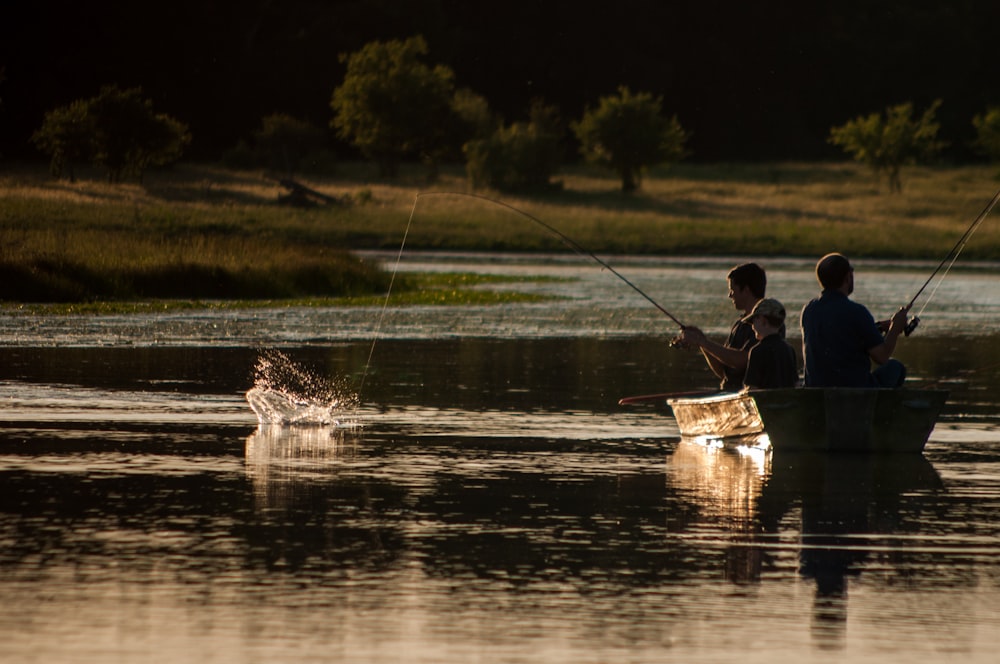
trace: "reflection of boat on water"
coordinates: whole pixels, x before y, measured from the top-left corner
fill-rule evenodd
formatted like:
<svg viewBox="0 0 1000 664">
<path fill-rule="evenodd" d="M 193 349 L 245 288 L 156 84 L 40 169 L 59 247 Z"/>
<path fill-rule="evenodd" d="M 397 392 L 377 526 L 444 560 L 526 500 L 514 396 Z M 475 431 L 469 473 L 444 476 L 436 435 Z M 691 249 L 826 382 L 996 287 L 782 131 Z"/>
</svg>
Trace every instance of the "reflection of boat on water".
<svg viewBox="0 0 1000 664">
<path fill-rule="evenodd" d="M 758 436 L 766 435 L 772 447 L 778 451 L 832 451 L 899 452 L 918 453 L 922 451 L 949 394 L 940 390 L 851 388 L 790 388 L 668 399 L 682 436 L 707 436 L 719 438 Z"/>
<path fill-rule="evenodd" d="M 826 647 L 840 647 L 845 637 L 849 580 L 860 576 L 873 555 L 878 556 L 883 574 L 902 563 L 905 550 L 896 533 L 912 534 L 912 526 L 907 524 L 907 515 L 918 511 L 919 493 L 939 490 L 944 486 L 935 469 L 921 454 L 789 454 L 776 456 L 772 461 L 773 474 L 763 489 L 759 502 L 761 514 L 775 526 L 783 515 L 796 507 L 801 510 L 801 532 L 799 552 L 799 575 L 815 583 L 812 622 L 813 638 Z"/>
<path fill-rule="evenodd" d="M 697 505 L 702 516 L 725 531 L 724 541 L 726 578 L 735 583 L 759 582 L 762 568 L 762 548 L 757 541 L 760 519 L 758 502 L 765 480 L 770 474 L 771 455 L 767 450 L 749 447 L 726 447 L 700 443 L 693 440 L 682 440 L 668 458 L 668 482 L 671 486 L 688 494 Z"/>
<path fill-rule="evenodd" d="M 907 515 L 919 514 L 920 493 L 941 490 L 944 484 L 929 461 L 921 454 L 838 454 L 768 451 L 764 462 L 734 446 L 715 447 L 683 439 L 668 460 L 668 481 L 689 493 L 705 522 L 726 530 L 720 542 L 726 550 L 726 577 L 737 583 L 758 582 L 767 567 L 789 563 L 788 554 L 796 550 L 797 575 L 815 585 L 812 620 L 813 637 L 824 647 L 841 647 L 846 630 L 848 581 L 861 575 L 872 556 L 879 556 L 879 568 L 884 575 L 905 561 L 906 550 L 897 533 L 913 534 L 914 527 Z M 789 525 L 797 524 L 794 549 L 789 550 Z M 705 526 L 699 523 L 691 527 L 702 534 Z"/>
</svg>

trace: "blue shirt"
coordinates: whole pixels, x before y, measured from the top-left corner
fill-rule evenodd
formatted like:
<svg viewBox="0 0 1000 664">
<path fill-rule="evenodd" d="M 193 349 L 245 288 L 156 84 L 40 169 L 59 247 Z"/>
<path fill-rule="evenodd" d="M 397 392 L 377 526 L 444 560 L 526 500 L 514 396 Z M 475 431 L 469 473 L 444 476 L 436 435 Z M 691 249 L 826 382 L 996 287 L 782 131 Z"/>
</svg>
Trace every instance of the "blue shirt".
<svg viewBox="0 0 1000 664">
<path fill-rule="evenodd" d="M 824 290 L 820 297 L 809 302 L 802 310 L 800 319 L 803 339 L 804 375 L 806 387 L 873 387 L 877 385 L 871 374 L 871 360 L 867 351 L 885 342 L 877 327 L 873 317 L 866 307 L 849 299 L 844 293 L 838 290 Z"/>
</svg>

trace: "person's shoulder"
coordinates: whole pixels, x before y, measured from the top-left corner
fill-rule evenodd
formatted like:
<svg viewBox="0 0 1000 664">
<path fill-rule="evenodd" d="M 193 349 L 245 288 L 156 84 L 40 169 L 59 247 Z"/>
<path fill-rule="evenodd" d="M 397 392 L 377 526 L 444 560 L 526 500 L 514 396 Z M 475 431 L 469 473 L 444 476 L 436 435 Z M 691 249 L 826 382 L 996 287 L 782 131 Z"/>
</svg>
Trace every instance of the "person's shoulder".
<svg viewBox="0 0 1000 664">
<path fill-rule="evenodd" d="M 829 291 L 823 291 L 823 292 L 809 300 L 802 308 L 802 312 L 808 309 L 815 309 L 815 308 L 828 306 L 831 301 L 835 300 L 835 298 L 830 296 Z"/>
<path fill-rule="evenodd" d="M 869 310 L 865 305 L 850 298 L 845 298 L 845 302 L 844 307 L 857 315 L 862 316 L 870 317 L 872 316 Z"/>
<path fill-rule="evenodd" d="M 782 336 L 778 331 L 767 336 L 760 342 L 777 347 L 782 346 L 791 346 L 784 336 Z"/>
<path fill-rule="evenodd" d="M 814 297 L 807 302 L 802 308 L 805 309 L 817 306 L 821 299 L 821 297 Z"/>
</svg>

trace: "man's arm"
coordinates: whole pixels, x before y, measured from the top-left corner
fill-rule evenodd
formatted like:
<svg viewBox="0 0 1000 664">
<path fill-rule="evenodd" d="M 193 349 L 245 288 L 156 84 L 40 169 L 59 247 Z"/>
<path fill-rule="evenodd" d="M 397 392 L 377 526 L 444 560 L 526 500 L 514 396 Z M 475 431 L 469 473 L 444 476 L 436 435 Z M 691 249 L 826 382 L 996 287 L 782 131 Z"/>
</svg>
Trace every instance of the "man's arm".
<svg viewBox="0 0 1000 664">
<path fill-rule="evenodd" d="M 724 366 L 739 370 L 743 370 L 746 368 L 749 354 L 748 350 L 736 349 L 714 342 L 706 338 L 704 345 L 699 346 L 711 365 L 714 362 Z"/>
<path fill-rule="evenodd" d="M 870 358 L 880 365 L 884 364 L 892 357 L 899 337 L 904 331 L 907 323 L 906 319 L 908 311 L 908 307 L 902 307 L 895 313 L 890 321 L 888 330 L 885 334 L 883 343 L 868 350 Z"/>
<path fill-rule="evenodd" d="M 739 370 L 744 370 L 747 364 L 748 350 L 732 348 L 708 339 L 700 329 L 692 327 L 687 327 L 682 331 L 681 340 L 685 343 L 699 348 L 713 373 L 720 378 L 724 378 L 725 374 L 724 368 L 728 367 Z"/>
</svg>

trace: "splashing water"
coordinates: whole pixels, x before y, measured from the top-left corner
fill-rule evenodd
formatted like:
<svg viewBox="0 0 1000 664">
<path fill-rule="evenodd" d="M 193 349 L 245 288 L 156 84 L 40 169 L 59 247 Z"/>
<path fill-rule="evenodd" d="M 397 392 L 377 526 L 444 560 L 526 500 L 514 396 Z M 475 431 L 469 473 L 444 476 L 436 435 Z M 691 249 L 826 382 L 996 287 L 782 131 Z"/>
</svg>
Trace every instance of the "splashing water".
<svg viewBox="0 0 1000 664">
<path fill-rule="evenodd" d="M 244 396 L 262 424 L 295 425 L 343 425 L 355 423 L 346 421 L 349 415 L 359 404 L 359 397 L 348 388 L 345 380 L 333 380 L 319 376 L 297 364 L 282 352 L 268 348 L 260 353 L 255 368 L 255 384 Z"/>
</svg>

